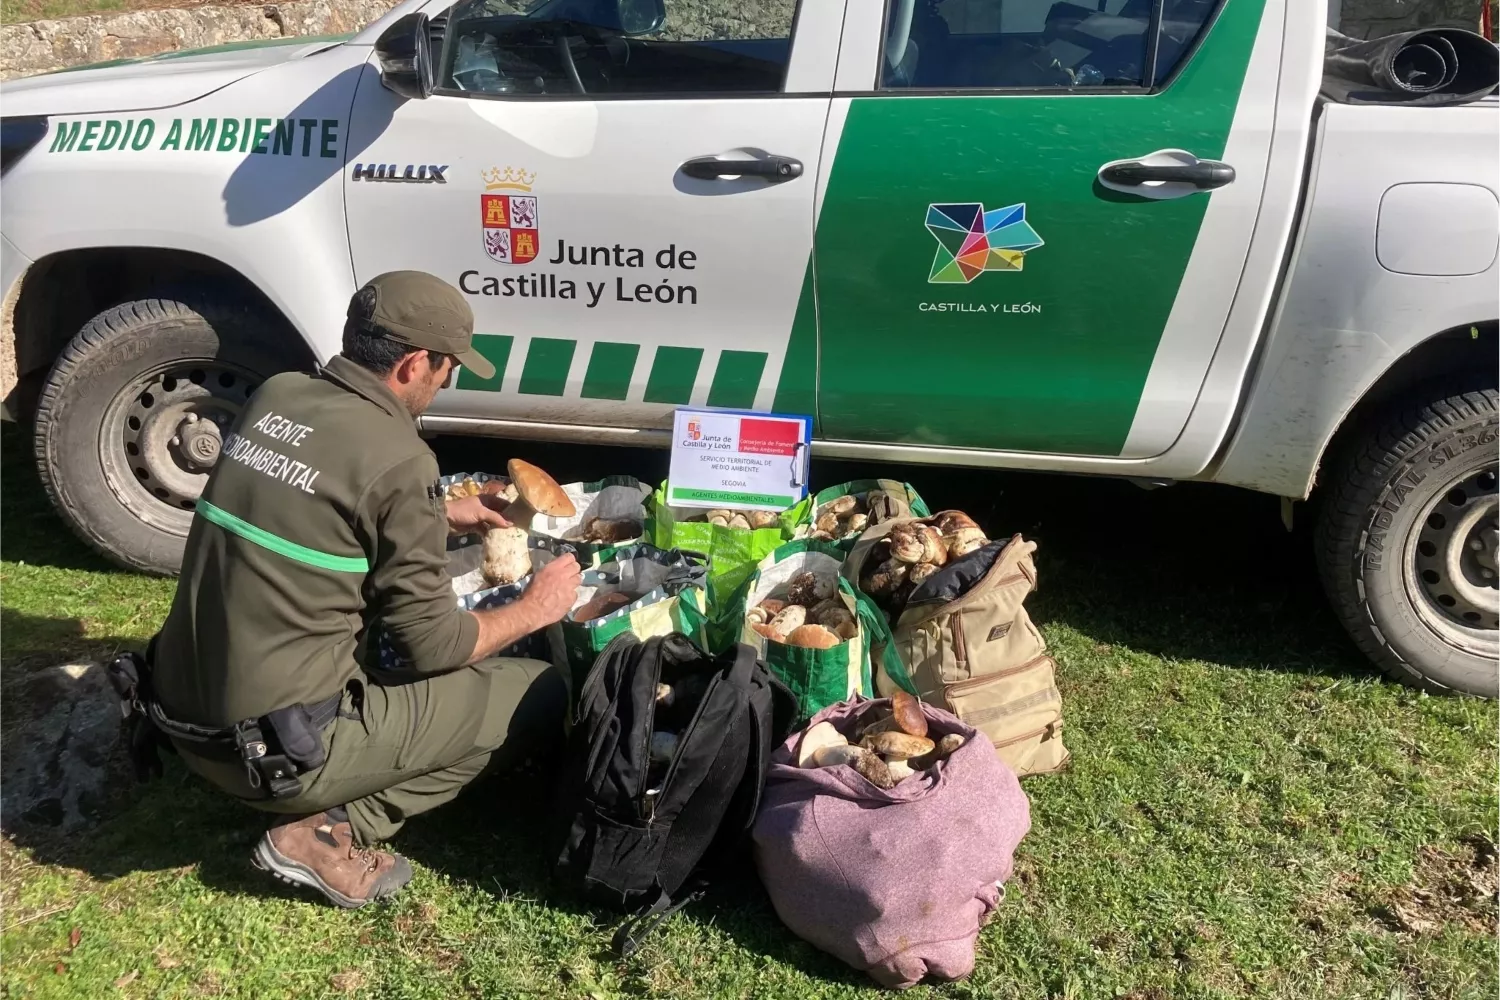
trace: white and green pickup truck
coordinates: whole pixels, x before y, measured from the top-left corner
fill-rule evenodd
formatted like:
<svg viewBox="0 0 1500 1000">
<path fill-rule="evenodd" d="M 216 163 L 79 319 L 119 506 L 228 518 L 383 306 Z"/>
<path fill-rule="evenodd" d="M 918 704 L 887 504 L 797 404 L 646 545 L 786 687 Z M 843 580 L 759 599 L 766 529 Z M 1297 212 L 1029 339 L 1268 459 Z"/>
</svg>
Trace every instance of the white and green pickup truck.
<svg viewBox="0 0 1500 1000">
<path fill-rule="evenodd" d="M 128 567 L 175 571 L 195 500 L 233 414 L 262 378 L 336 354 L 350 293 L 372 275 L 402 267 L 436 272 L 469 296 L 494 379 L 463 372 L 421 421 L 428 431 L 627 444 L 667 444 L 674 408 L 685 404 L 814 414 L 818 456 L 1228 483 L 1297 501 L 1319 495 L 1318 551 L 1332 604 L 1360 646 L 1391 675 L 1432 688 L 1497 694 L 1497 266 L 1500 109 L 1492 97 L 1446 107 L 1320 101 L 1327 10 L 1309 0 L 449 0 L 407 0 L 352 37 L 177 54 L 21 80 L 3 87 L 3 311 L 9 416 L 33 422 L 40 473 L 62 516 L 90 543 Z"/>
</svg>

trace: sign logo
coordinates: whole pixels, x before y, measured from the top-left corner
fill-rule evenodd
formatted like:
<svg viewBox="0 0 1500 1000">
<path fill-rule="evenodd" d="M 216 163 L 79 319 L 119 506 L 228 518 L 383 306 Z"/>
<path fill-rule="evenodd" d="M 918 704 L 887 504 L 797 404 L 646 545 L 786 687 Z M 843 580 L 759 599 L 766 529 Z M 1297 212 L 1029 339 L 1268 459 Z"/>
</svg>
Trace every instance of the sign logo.
<svg viewBox="0 0 1500 1000">
<path fill-rule="evenodd" d="M 703 434 L 701 424 L 698 420 L 692 419 L 687 422 L 686 430 L 687 438 L 693 441 L 702 440 Z"/>
<path fill-rule="evenodd" d="M 536 173 L 507 166 L 503 169 L 492 168 L 481 172 L 485 193 L 481 195 L 481 217 L 484 248 L 489 257 L 500 263 L 522 265 L 530 263 L 538 254 L 539 239 L 537 198 L 530 194 Z M 522 193 L 516 194 L 500 194 L 488 193 L 502 190 Z"/>
<path fill-rule="evenodd" d="M 1026 220 L 1026 207 L 1023 203 L 985 212 L 982 202 L 956 204 L 929 204 L 926 217 L 926 228 L 939 243 L 928 279 L 929 283 L 969 283 L 984 271 L 1022 271 L 1026 253 L 1043 246 L 1044 242 Z"/>
</svg>

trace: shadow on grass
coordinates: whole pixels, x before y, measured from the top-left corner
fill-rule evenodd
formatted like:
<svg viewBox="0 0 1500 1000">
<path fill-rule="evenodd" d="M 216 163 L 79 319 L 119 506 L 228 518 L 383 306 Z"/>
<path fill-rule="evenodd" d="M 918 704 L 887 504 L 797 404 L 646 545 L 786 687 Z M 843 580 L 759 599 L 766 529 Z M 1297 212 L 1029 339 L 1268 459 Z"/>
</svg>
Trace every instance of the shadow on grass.
<svg viewBox="0 0 1500 1000">
<path fill-rule="evenodd" d="M 902 476 L 914 483 L 933 509 L 964 508 L 998 538 L 1017 532 L 1037 541 L 1041 588 L 1027 603 L 1037 621 L 1070 627 L 1094 643 L 1179 660 L 1202 660 L 1238 668 L 1368 678 L 1372 671 L 1347 640 L 1321 596 L 1303 524 L 1294 535 L 1281 529 L 1276 498 L 1191 483 L 1146 493 L 1127 483 L 1101 479 L 815 461 L 813 481 L 824 485 L 873 476 Z M 223 892 L 260 896 L 289 892 L 249 865 L 250 851 L 267 823 L 264 815 L 222 795 L 169 758 L 164 780 L 136 786 L 122 764 L 113 809 L 97 826 L 74 836 L 7 823 L 4 831 L 43 863 L 80 869 L 99 879 L 195 866 L 199 880 Z M 543 780 L 498 776 L 472 787 L 452 805 L 412 821 L 393 846 L 429 869 L 502 897 L 519 894 L 614 928 L 621 918 L 558 891 L 549 878 L 551 857 L 538 803 L 550 802 L 551 787 Z M 4 558 L 75 569 L 115 571 L 77 541 L 54 514 L 31 466 L 29 440 L 13 424 L 0 428 L 0 487 L 4 493 Z M 862 984 L 863 978 L 784 931 L 745 857 L 738 869 L 717 880 L 707 897 L 683 911 L 694 920 L 720 928 L 745 948 L 828 981 Z M 501 470 L 510 456 L 534 460 L 566 483 L 627 471 L 653 484 L 665 476 L 667 457 L 661 452 L 449 438 L 433 442 L 444 472 Z M 134 642 L 87 636 L 76 619 L 36 617 L 6 609 L 2 622 L 8 662 L 13 650 L 98 659 Z"/>
<path fill-rule="evenodd" d="M 1210 484 L 1184 483 L 1149 491 L 1117 479 L 926 467 L 903 467 L 815 461 L 813 480 L 821 485 L 892 473 L 909 476 L 932 510 L 956 508 L 969 512 L 994 538 L 1018 533 L 1037 543 L 1038 591 L 1026 602 L 1033 619 L 1071 627 L 1098 643 L 1177 660 L 1202 660 L 1240 668 L 1267 669 L 1341 677 L 1369 677 L 1374 672 L 1341 629 L 1320 589 L 1308 536 L 1313 512 L 1299 504 L 1295 531 L 1289 534 L 1281 524 L 1278 498 Z"/>
<path fill-rule="evenodd" d="M 4 421 L 0 426 L 0 493 L 3 498 L 3 531 L 0 535 L 0 556 L 9 561 L 68 569 L 105 572 L 121 572 L 119 568 L 81 542 L 68 528 L 55 511 L 37 474 L 30 427 Z"/>
<path fill-rule="evenodd" d="M 118 779 L 112 812 L 94 827 L 67 836 L 49 828 L 6 822 L 4 832 L 39 863 L 84 871 L 92 878 L 106 881 L 139 872 L 171 872 L 193 868 L 199 882 L 226 894 L 296 899 L 323 906 L 312 893 L 285 886 L 250 865 L 251 850 L 267 824 L 267 815 L 226 797 L 167 755 L 164 777 L 141 785 L 134 782 L 123 759 L 115 762 Z M 480 779 L 451 804 L 411 820 L 390 846 L 452 883 L 466 884 L 501 899 L 519 897 L 591 919 L 601 929 L 599 960 L 609 960 L 602 950 L 624 914 L 593 905 L 553 883 L 550 873 L 555 847 L 544 828 L 551 815 L 538 804 L 551 802 L 556 787 L 546 776 L 499 774 Z M 744 948 L 829 982 L 863 983 L 859 974 L 797 939 L 780 924 L 746 853 L 732 869 L 714 874 L 708 894 L 675 917 L 718 928 Z"/>
</svg>

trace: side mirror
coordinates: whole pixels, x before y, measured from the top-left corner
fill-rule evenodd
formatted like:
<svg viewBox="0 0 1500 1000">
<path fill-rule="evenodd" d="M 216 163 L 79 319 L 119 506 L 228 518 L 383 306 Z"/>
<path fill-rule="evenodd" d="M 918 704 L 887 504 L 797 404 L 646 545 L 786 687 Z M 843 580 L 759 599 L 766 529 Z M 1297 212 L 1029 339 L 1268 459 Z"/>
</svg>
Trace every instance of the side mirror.
<svg viewBox="0 0 1500 1000">
<path fill-rule="evenodd" d="M 626 35 L 645 35 L 659 30 L 665 21 L 666 13 L 663 0 L 616 0 L 616 10 L 620 31 Z"/>
<path fill-rule="evenodd" d="M 434 75 L 429 37 L 429 18 L 420 12 L 405 15 L 395 21 L 380 35 L 374 46 L 381 68 L 381 82 L 388 89 L 401 96 L 412 99 L 426 99 L 434 90 Z"/>
</svg>

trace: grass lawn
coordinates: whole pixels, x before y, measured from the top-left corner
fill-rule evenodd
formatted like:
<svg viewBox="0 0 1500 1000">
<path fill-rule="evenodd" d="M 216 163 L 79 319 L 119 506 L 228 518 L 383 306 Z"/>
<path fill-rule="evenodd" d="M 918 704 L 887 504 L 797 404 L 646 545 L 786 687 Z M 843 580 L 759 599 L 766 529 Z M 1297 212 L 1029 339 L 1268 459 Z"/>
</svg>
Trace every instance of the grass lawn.
<svg viewBox="0 0 1500 1000">
<path fill-rule="evenodd" d="M 1147 494 L 1123 483 L 903 468 L 934 506 L 964 506 L 996 535 L 1018 530 L 1038 539 L 1042 587 L 1030 604 L 1059 661 L 1072 768 L 1025 782 L 1034 820 L 997 919 L 982 933 L 977 971 L 967 982 L 911 990 L 916 998 L 1489 998 L 1496 996 L 1496 705 L 1465 697 L 1427 697 L 1371 675 L 1339 631 L 1316 591 L 1302 538 L 1281 531 L 1272 499 L 1188 484 Z M 117 802 L 93 829 L 72 838 L 7 822 L 3 847 L 3 990 L 13 997 L 266 997 L 851 998 L 881 995 L 864 979 L 784 931 L 749 868 L 679 915 L 631 962 L 613 962 L 605 952 L 615 917 L 579 906 L 548 886 L 547 845 L 537 833 L 546 789 L 518 778 L 493 782 L 410 824 L 395 845 L 413 860 L 417 878 L 397 902 L 346 914 L 282 891 L 247 864 L 262 826 L 255 814 L 213 795 L 171 760 L 164 780 L 136 788 L 122 780 Z M 38 667 L 143 643 L 163 618 L 174 584 L 117 571 L 85 550 L 52 515 L 31 468 L 28 438 L 8 424 L 0 432 L 4 688 Z M 565 481 L 621 470 L 660 476 L 661 455 L 518 444 L 516 453 L 543 461 Z M 507 454 L 497 442 L 437 442 L 445 471 L 500 466 Z M 851 466 L 814 463 L 819 486 L 854 477 Z"/>
</svg>

